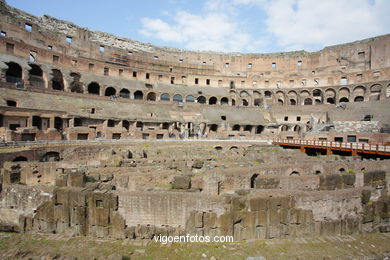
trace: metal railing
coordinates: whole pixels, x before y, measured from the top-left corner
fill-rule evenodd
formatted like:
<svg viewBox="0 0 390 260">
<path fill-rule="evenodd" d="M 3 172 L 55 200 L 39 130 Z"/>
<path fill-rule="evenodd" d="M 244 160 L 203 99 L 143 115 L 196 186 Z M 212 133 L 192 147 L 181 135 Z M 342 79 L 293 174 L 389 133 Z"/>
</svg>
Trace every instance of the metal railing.
<svg viewBox="0 0 390 260">
<path fill-rule="evenodd" d="M 274 138 L 273 141 L 274 143 L 287 144 L 294 144 L 299 145 L 312 146 L 328 148 L 350 149 L 353 150 L 373 151 L 380 152 L 389 152 L 390 154 L 390 147 L 389 145 L 379 144 L 357 143 L 347 142 L 325 141 L 308 140 L 292 139 L 286 139 Z"/>
</svg>

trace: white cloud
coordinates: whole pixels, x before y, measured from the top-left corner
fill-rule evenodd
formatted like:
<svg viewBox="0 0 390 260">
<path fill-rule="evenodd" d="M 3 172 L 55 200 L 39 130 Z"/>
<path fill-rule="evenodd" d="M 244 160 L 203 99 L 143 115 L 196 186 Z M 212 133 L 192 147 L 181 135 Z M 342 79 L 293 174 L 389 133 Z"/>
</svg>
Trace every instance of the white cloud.
<svg viewBox="0 0 390 260">
<path fill-rule="evenodd" d="M 390 23 L 390 17 L 387 13 L 390 8 L 390 0 L 329 0 L 323 1 L 305 0 L 205 0 L 202 14 L 195 14 L 183 11 L 177 11 L 170 17 L 174 20 L 170 23 L 156 18 L 141 18 L 142 27 L 140 31 L 143 35 L 161 40 L 168 43 L 175 43 L 188 49 L 197 50 L 209 50 L 229 52 L 235 51 L 254 52 L 260 52 L 264 49 L 274 51 L 297 50 L 303 49 L 308 50 L 317 50 L 329 45 L 343 43 L 389 33 Z M 248 7 L 258 10 L 259 15 L 250 17 L 245 13 L 241 7 Z M 260 24 L 265 24 L 264 30 L 255 29 Z M 266 19 L 260 22 L 255 19 Z"/>
<path fill-rule="evenodd" d="M 245 50 L 252 40 L 252 37 L 247 33 L 241 32 L 239 22 L 229 19 L 229 16 L 219 12 L 208 12 L 203 15 L 197 15 L 182 11 L 178 11 L 173 18 L 174 22 L 175 23 L 169 24 L 160 19 L 144 18 L 141 19 L 142 27 L 140 33 L 146 36 L 153 37 L 166 42 L 171 42 L 184 44 L 185 48 L 196 50 L 206 50 L 232 52 Z"/>
<path fill-rule="evenodd" d="M 266 21 L 268 32 L 276 37 L 278 44 L 285 49 L 310 49 L 313 47 L 321 48 L 328 45 L 343 43 L 362 39 L 383 34 L 389 33 L 390 23 L 389 17 L 385 10 L 390 10 L 390 1 L 380 0 L 371 3 L 367 0 L 332 0 L 322 1 L 300 0 L 276 0 L 269 3 L 265 8 L 268 17 Z"/>
</svg>

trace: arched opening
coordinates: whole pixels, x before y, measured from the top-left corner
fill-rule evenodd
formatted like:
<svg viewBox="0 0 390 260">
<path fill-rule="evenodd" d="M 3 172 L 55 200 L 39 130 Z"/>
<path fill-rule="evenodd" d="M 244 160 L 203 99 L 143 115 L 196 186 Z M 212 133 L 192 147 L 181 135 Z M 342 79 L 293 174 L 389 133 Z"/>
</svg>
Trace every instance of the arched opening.
<svg viewBox="0 0 390 260">
<path fill-rule="evenodd" d="M 78 93 L 82 93 L 84 92 L 83 88 L 83 84 L 80 81 L 81 76 L 77 73 L 71 73 L 70 76 L 73 77 L 73 80 L 71 84 L 70 83 L 71 91 L 72 92 Z"/>
<path fill-rule="evenodd" d="M 200 96 L 197 98 L 197 102 L 201 104 L 205 104 L 206 102 L 206 98 L 204 96 Z"/>
<path fill-rule="evenodd" d="M 209 105 L 215 105 L 217 102 L 217 98 L 213 96 L 214 97 L 210 97 L 209 100 Z"/>
<path fill-rule="evenodd" d="M 38 130 L 41 130 L 42 122 L 41 117 L 37 116 L 33 116 L 32 121 L 32 125 L 33 127 L 37 127 Z"/>
<path fill-rule="evenodd" d="M 123 127 L 127 130 L 129 130 L 130 124 L 130 122 L 126 120 L 123 120 L 122 123 L 122 127 Z"/>
<path fill-rule="evenodd" d="M 293 128 L 294 132 L 295 132 L 299 133 L 301 129 L 302 128 L 298 125 L 294 126 L 294 130 Z"/>
<path fill-rule="evenodd" d="M 242 99 L 243 106 L 248 106 L 249 104 L 249 103 L 246 99 Z"/>
<path fill-rule="evenodd" d="M 349 99 L 345 97 L 344 97 L 339 100 L 340 104 L 342 102 L 346 103 L 349 102 Z"/>
<path fill-rule="evenodd" d="M 363 102 L 364 101 L 364 97 L 362 96 L 358 96 L 354 98 L 354 102 Z"/>
<path fill-rule="evenodd" d="M 25 157 L 23 156 L 19 156 L 12 160 L 14 162 L 28 161 L 29 160 Z"/>
<path fill-rule="evenodd" d="M 152 92 L 151 92 L 147 94 L 146 100 L 149 101 L 156 101 L 156 93 Z"/>
<path fill-rule="evenodd" d="M 240 125 L 236 125 L 238 124 L 234 125 L 233 124 L 232 131 L 239 131 L 240 129 Z"/>
<path fill-rule="evenodd" d="M 234 81 L 230 81 L 230 89 L 234 89 L 235 87 L 235 82 Z"/>
<path fill-rule="evenodd" d="M 296 105 L 297 103 L 295 99 L 290 99 L 290 105 Z"/>
<path fill-rule="evenodd" d="M 100 86 L 99 84 L 95 82 L 91 82 L 88 86 L 88 93 L 91 94 L 96 95 L 100 95 Z"/>
<path fill-rule="evenodd" d="M 370 93 L 371 91 L 369 98 L 370 101 L 373 101 L 380 100 L 380 96 L 382 88 L 382 86 L 378 84 L 376 84 L 370 87 Z"/>
<path fill-rule="evenodd" d="M 326 100 L 328 104 L 335 104 L 334 98 L 327 98 L 327 100 Z"/>
<path fill-rule="evenodd" d="M 167 130 L 169 129 L 169 123 L 166 122 L 162 124 L 162 129 Z"/>
<path fill-rule="evenodd" d="M 222 99 L 221 97 L 221 105 L 228 105 L 229 101 L 227 97 L 223 97 Z"/>
<path fill-rule="evenodd" d="M 130 97 L 130 91 L 127 89 L 124 88 L 120 90 L 119 95 L 121 98 L 125 98 L 129 99 Z"/>
<path fill-rule="evenodd" d="M 213 132 L 217 132 L 218 128 L 218 125 L 217 124 L 214 124 L 210 125 L 210 131 Z"/>
<path fill-rule="evenodd" d="M 49 162 L 60 161 L 60 154 L 58 152 L 50 151 L 52 152 L 48 152 L 43 155 L 40 161 L 43 162 Z"/>
<path fill-rule="evenodd" d="M 220 146 L 215 146 L 214 149 L 218 151 L 220 151 L 224 149 Z"/>
<path fill-rule="evenodd" d="M 17 107 L 17 102 L 13 100 L 6 100 L 7 106 L 13 107 Z"/>
<path fill-rule="evenodd" d="M 115 127 L 115 121 L 110 119 L 107 121 L 107 127 Z"/>
<path fill-rule="evenodd" d="M 317 89 L 313 90 L 313 96 L 316 97 L 320 97 L 322 95 L 322 91 L 320 89 Z"/>
<path fill-rule="evenodd" d="M 236 103 L 235 99 L 232 99 L 232 106 L 235 106 L 236 104 Z"/>
<path fill-rule="evenodd" d="M 256 185 L 256 180 L 259 175 L 257 174 L 253 174 L 250 179 L 250 188 L 257 188 L 255 187 Z"/>
<path fill-rule="evenodd" d="M 261 99 L 257 98 L 259 99 L 254 99 L 254 106 L 259 107 L 261 106 Z"/>
<path fill-rule="evenodd" d="M 138 122 L 137 120 L 136 125 L 137 130 L 142 130 L 143 128 L 143 122 L 139 121 Z"/>
<path fill-rule="evenodd" d="M 170 101 L 170 95 L 167 93 L 163 93 L 162 95 L 161 93 L 160 100 L 163 101 Z"/>
<path fill-rule="evenodd" d="M 272 97 L 272 93 L 270 91 L 266 91 L 265 90 L 264 95 L 266 98 L 271 98 Z"/>
<path fill-rule="evenodd" d="M 137 100 L 143 100 L 143 92 L 139 90 L 138 90 L 134 92 L 134 99 Z"/>
<path fill-rule="evenodd" d="M 251 132 L 252 128 L 252 125 L 247 125 L 244 127 L 244 131 L 246 131 Z"/>
<path fill-rule="evenodd" d="M 288 131 L 289 127 L 287 125 L 283 125 L 282 127 L 281 125 L 281 131 L 283 132 L 284 131 Z"/>
<path fill-rule="evenodd" d="M 51 81 L 52 85 L 52 89 L 57 90 L 64 90 L 64 87 L 63 76 L 60 70 L 54 69 L 52 69 L 52 79 Z"/>
<path fill-rule="evenodd" d="M 258 125 L 256 128 L 256 134 L 261 134 L 264 130 L 264 126 L 262 125 Z"/>
<path fill-rule="evenodd" d="M 319 105 L 323 103 L 322 102 L 320 99 L 315 99 L 315 104 Z"/>
<path fill-rule="evenodd" d="M 238 152 L 238 147 L 236 146 L 232 146 L 228 149 L 231 151 Z"/>
<path fill-rule="evenodd" d="M 183 100 L 182 96 L 179 94 L 175 94 L 173 97 L 173 101 L 176 102 L 182 102 Z"/>
<path fill-rule="evenodd" d="M 42 76 L 43 76 L 43 72 L 39 65 L 34 64 L 30 64 L 28 65 L 32 68 L 29 71 L 29 81 L 32 86 L 39 88 L 44 88 L 44 82 Z"/>
<path fill-rule="evenodd" d="M 107 87 L 109 88 L 106 88 L 105 92 L 105 96 L 115 96 L 116 94 L 116 89 L 112 87 Z"/>
<path fill-rule="evenodd" d="M 306 98 L 304 101 L 304 105 L 312 105 L 312 103 L 313 103 L 311 98 Z"/>
<path fill-rule="evenodd" d="M 186 102 L 195 102 L 195 97 L 191 95 L 188 95 L 186 98 Z"/>
<path fill-rule="evenodd" d="M 22 69 L 20 65 L 16 63 L 12 62 L 10 62 L 5 64 L 9 65 L 8 66 L 8 68 L 6 72 L 6 82 L 13 83 L 17 83 L 22 82 Z"/>
<path fill-rule="evenodd" d="M 55 117 L 54 122 L 54 127 L 59 131 L 61 131 L 63 127 L 63 123 L 62 118 L 58 117 Z"/>
<path fill-rule="evenodd" d="M 278 102 L 277 100 L 278 105 L 283 105 L 284 103 L 282 99 L 278 99 Z"/>
<path fill-rule="evenodd" d="M 290 176 L 298 176 L 301 174 L 299 172 L 294 170 L 294 172 L 293 170 L 290 174 Z"/>
</svg>

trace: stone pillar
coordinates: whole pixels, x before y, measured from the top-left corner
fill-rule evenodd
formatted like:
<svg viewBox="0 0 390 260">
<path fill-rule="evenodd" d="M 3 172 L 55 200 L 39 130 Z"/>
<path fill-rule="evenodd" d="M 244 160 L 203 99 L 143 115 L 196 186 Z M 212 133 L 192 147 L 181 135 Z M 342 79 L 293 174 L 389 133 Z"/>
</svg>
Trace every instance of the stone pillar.
<svg viewBox="0 0 390 260">
<path fill-rule="evenodd" d="M 74 120 L 75 122 L 74 118 L 70 118 L 69 121 L 69 127 L 74 127 Z"/>
<path fill-rule="evenodd" d="M 55 117 L 50 117 L 49 120 L 49 128 L 55 128 Z"/>
<path fill-rule="evenodd" d="M 251 131 L 251 135 L 254 136 L 256 132 L 256 127 L 254 126 L 252 126 Z"/>
<path fill-rule="evenodd" d="M 33 126 L 32 123 L 33 123 L 32 116 L 29 116 L 27 119 L 27 127 L 31 128 Z"/>
</svg>

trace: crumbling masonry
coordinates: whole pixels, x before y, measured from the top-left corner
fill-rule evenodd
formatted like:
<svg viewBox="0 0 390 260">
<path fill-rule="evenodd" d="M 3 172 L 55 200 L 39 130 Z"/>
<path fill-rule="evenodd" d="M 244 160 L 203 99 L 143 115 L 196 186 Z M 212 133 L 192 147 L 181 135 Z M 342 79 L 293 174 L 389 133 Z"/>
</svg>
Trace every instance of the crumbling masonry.
<svg viewBox="0 0 390 260">
<path fill-rule="evenodd" d="M 390 34 L 342 45 L 327 47 L 317 52 L 302 51 L 266 54 L 254 54 L 199 52 L 156 46 L 87 29 L 49 16 L 37 17 L 16 9 L 0 0 L 0 138 L 4 147 L 0 149 L 0 231 L 61 233 L 123 239 L 150 239 L 160 234 L 232 235 L 237 240 L 334 235 L 390 231 L 390 198 L 388 192 L 390 180 L 390 63 Z M 270 143 L 276 138 L 286 143 L 290 141 L 318 141 L 340 145 L 340 149 L 331 152 L 318 148 L 284 149 Z M 353 144 L 375 147 L 367 152 L 348 151 Z"/>
</svg>

